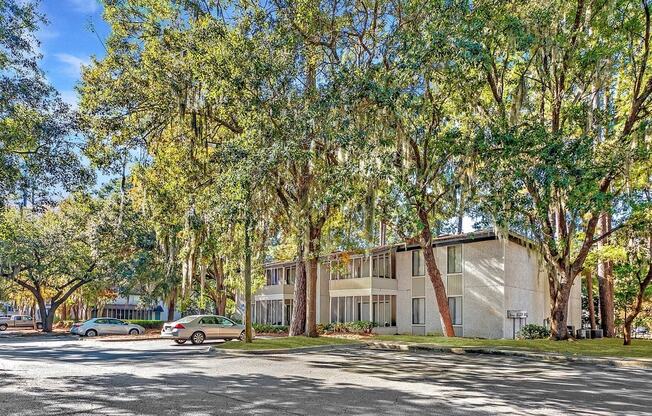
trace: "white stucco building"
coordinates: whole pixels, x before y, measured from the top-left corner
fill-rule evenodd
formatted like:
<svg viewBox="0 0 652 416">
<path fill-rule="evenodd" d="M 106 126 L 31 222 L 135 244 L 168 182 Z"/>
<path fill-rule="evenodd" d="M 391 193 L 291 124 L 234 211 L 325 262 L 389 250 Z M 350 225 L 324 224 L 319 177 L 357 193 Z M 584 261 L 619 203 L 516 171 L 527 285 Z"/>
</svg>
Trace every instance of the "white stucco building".
<svg viewBox="0 0 652 416">
<path fill-rule="evenodd" d="M 509 338 L 525 323 L 547 324 L 549 316 L 549 297 L 547 278 L 538 255 L 523 238 L 513 234 L 500 240 L 491 230 L 471 233 L 438 237 L 433 243 L 436 259 L 446 288 L 451 315 L 457 336 L 492 338 Z M 426 275 L 423 254 L 418 246 L 402 244 L 377 248 L 365 254 L 335 253 L 321 260 L 318 272 L 318 293 L 317 318 L 320 323 L 366 320 L 376 323 L 375 332 L 393 334 L 429 334 L 442 332 L 433 286 Z M 290 322 L 293 300 L 294 262 L 266 264 L 266 283 L 254 297 L 254 322 L 286 325 Z M 578 329 L 581 325 L 581 292 L 579 278 L 572 289 L 567 324 Z M 527 313 L 527 318 L 515 319 L 508 317 L 508 311 L 519 311 Z"/>
</svg>

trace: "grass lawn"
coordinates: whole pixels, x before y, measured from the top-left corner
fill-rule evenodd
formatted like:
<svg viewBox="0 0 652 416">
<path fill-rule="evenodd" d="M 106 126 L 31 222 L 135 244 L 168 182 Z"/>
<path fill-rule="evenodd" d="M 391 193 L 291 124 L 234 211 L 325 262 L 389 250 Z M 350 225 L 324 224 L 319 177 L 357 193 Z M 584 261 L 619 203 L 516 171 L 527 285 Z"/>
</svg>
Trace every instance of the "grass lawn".
<svg viewBox="0 0 652 416">
<path fill-rule="evenodd" d="M 251 350 L 274 349 L 283 349 L 329 345 L 339 345 L 356 343 L 356 340 L 331 337 L 324 337 L 312 338 L 300 336 L 294 337 L 282 337 L 270 339 L 262 339 L 260 338 L 254 339 L 252 343 L 236 342 L 227 342 L 214 346 L 218 348 L 236 350 Z"/>
<path fill-rule="evenodd" d="M 389 341 L 428 344 L 451 347 L 482 347 L 559 353 L 569 355 L 578 355 L 612 357 L 631 358 L 652 358 L 652 340 L 633 339 L 631 346 L 623 346 L 623 339 L 605 339 L 566 341 L 534 340 L 521 340 L 458 338 L 449 338 L 437 336 L 384 335 L 379 335 L 371 338 L 380 341 Z"/>
</svg>

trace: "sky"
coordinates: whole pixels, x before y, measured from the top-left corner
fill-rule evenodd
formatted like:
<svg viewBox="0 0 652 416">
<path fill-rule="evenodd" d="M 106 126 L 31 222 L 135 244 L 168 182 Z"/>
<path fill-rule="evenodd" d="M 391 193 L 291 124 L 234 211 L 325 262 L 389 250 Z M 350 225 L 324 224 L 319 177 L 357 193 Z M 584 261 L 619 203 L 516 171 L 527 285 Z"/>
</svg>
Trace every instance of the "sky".
<svg viewBox="0 0 652 416">
<path fill-rule="evenodd" d="M 74 106 L 78 103 L 75 87 L 79 80 L 81 66 L 89 63 L 92 56 L 102 57 L 104 53 L 104 48 L 100 39 L 106 38 L 109 29 L 102 17 L 102 8 L 97 0 L 41 0 L 40 10 L 50 22 L 39 30 L 37 36 L 40 41 L 40 51 L 43 57 L 41 65 L 50 83 L 58 90 L 65 101 Z M 99 36 L 91 30 L 94 26 Z"/>
</svg>

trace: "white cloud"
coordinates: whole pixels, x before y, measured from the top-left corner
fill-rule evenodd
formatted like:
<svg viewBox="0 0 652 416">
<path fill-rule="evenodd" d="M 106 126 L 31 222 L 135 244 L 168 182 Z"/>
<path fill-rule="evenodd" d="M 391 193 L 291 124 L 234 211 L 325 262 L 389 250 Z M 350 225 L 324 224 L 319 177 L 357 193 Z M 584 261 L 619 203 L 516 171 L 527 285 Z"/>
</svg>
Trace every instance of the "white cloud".
<svg viewBox="0 0 652 416">
<path fill-rule="evenodd" d="M 97 0 L 68 0 L 68 2 L 72 8 L 74 10 L 81 13 L 87 13 L 92 14 L 96 12 L 99 8 Z"/>
<path fill-rule="evenodd" d="M 54 55 L 64 66 L 64 72 L 68 75 L 75 78 L 79 78 L 82 64 L 85 66 L 89 64 L 89 58 L 84 58 L 78 57 L 70 54 L 64 53 L 58 53 Z"/>
<path fill-rule="evenodd" d="M 63 90 L 65 91 L 60 91 L 60 96 L 63 101 L 70 105 L 72 109 L 77 109 L 78 105 L 78 95 L 76 91 L 74 90 Z"/>
</svg>

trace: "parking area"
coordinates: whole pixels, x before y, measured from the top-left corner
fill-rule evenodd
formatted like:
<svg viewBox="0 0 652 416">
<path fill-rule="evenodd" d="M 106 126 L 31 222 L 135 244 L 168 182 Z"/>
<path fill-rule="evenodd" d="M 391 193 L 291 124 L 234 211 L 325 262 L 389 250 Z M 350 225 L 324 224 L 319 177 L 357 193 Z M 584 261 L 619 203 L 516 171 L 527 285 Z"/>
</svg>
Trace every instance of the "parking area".
<svg viewBox="0 0 652 416">
<path fill-rule="evenodd" d="M 208 346 L 176 345 L 164 340 L 112 342 L 64 337 L 19 337 L 0 339 L 0 408 L 3 415 L 50 415 L 75 414 L 122 415 L 133 414 L 156 415 L 215 415 L 238 414 L 309 415 L 442 414 L 521 414 L 544 415 L 575 414 L 649 414 L 652 398 L 649 394 L 652 376 L 648 370 L 545 363 L 511 357 L 394 352 L 357 349 L 301 354 L 246 357 L 207 353 Z"/>
</svg>

